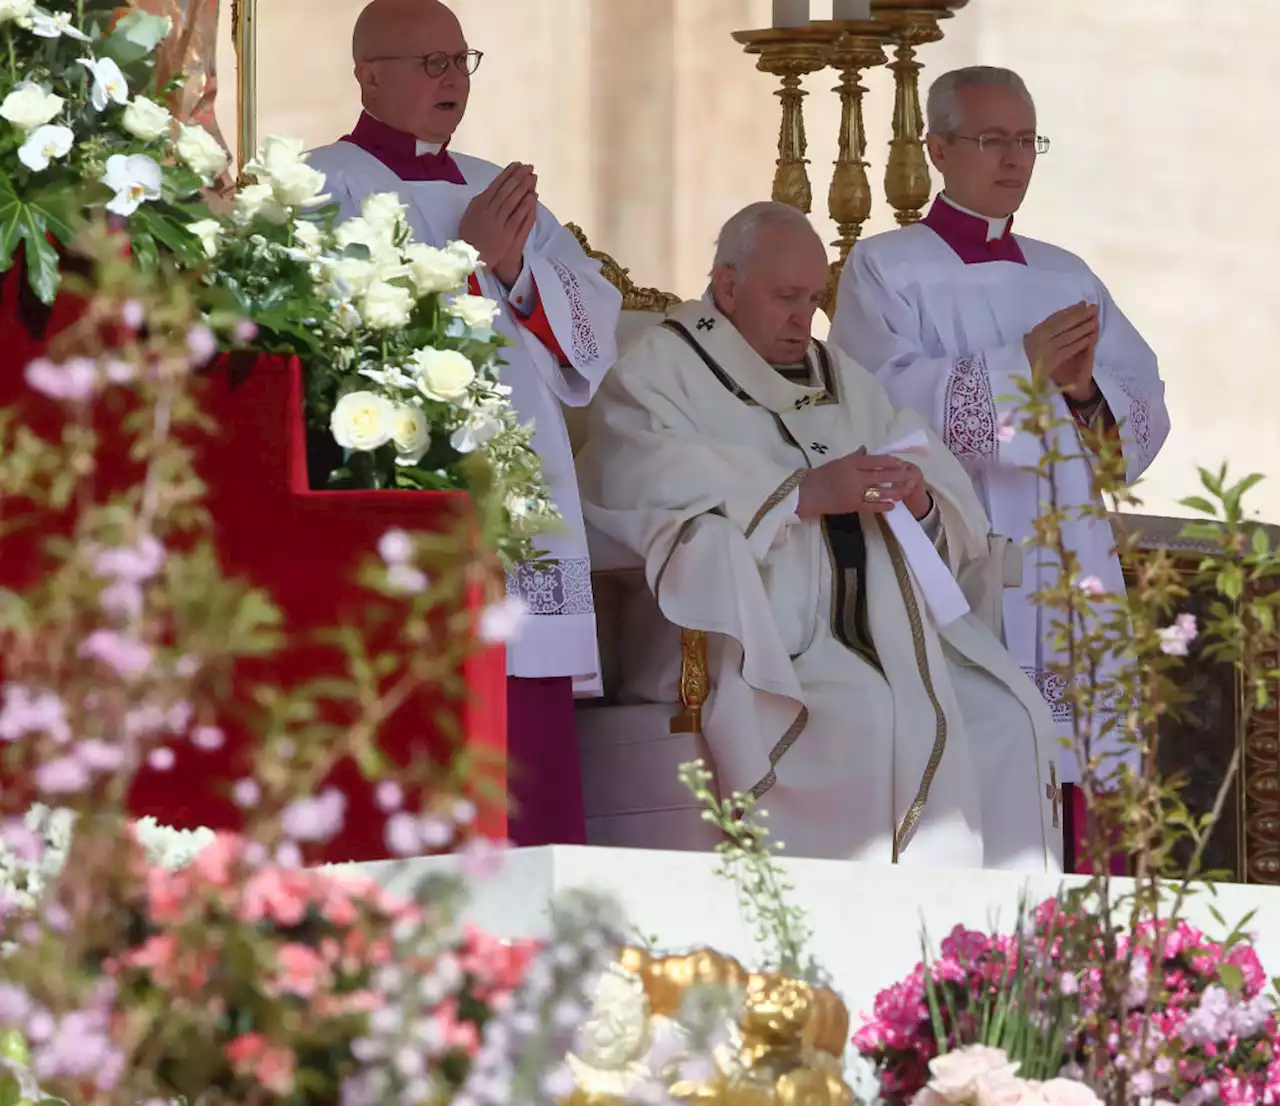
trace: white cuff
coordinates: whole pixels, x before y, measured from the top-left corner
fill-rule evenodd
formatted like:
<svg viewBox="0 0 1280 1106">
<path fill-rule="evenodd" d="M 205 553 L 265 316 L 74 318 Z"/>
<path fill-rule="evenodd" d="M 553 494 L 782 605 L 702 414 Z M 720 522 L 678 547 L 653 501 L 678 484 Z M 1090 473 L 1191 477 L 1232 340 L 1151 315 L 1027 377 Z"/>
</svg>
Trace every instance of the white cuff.
<svg viewBox="0 0 1280 1106">
<path fill-rule="evenodd" d="M 532 276 L 531 267 L 523 262 L 521 272 L 507 294 L 508 301 L 513 310 L 522 316 L 527 318 L 533 311 L 537 303 L 537 289 Z"/>
</svg>

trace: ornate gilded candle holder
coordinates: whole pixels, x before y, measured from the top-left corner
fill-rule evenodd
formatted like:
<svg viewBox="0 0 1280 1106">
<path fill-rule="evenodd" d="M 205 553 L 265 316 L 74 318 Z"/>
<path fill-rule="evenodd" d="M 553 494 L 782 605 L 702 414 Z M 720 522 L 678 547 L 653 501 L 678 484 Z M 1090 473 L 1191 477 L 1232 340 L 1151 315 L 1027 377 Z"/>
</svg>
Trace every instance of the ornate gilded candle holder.
<svg viewBox="0 0 1280 1106">
<path fill-rule="evenodd" d="M 779 136 L 777 165 L 772 192 L 772 198 L 808 214 L 812 205 L 812 190 L 806 168 L 807 145 L 803 117 L 803 100 L 806 94 L 799 84 L 805 74 L 825 69 L 830 42 L 828 34 L 811 26 L 793 28 L 772 28 L 733 32 L 733 37 L 749 55 L 758 55 L 757 69 L 781 78 L 781 87 L 775 94 L 780 98 L 782 115 Z"/>
<path fill-rule="evenodd" d="M 832 243 L 838 257 L 831 265 L 824 311 L 830 316 L 834 311 L 837 285 L 846 260 L 872 210 L 872 195 L 865 157 L 867 145 L 863 111 L 863 97 L 866 91 L 860 82 L 863 71 L 884 65 L 888 61 L 882 46 L 885 27 L 873 21 L 817 21 L 811 25 L 829 36 L 828 65 L 840 72 L 840 81 L 835 90 L 841 102 L 841 119 L 837 158 L 828 194 L 828 212 L 837 226 L 838 238 Z"/>
<path fill-rule="evenodd" d="M 933 189 L 923 145 L 924 123 L 920 107 L 919 74 L 922 67 L 916 60 L 916 47 L 939 40 L 944 36 L 939 23 L 967 4 L 969 0 L 872 0 L 872 18 L 885 28 L 885 41 L 894 47 L 894 60 L 889 64 L 895 78 L 895 99 L 892 136 L 885 178 L 885 191 L 899 224 L 905 226 L 918 221 Z"/>
</svg>

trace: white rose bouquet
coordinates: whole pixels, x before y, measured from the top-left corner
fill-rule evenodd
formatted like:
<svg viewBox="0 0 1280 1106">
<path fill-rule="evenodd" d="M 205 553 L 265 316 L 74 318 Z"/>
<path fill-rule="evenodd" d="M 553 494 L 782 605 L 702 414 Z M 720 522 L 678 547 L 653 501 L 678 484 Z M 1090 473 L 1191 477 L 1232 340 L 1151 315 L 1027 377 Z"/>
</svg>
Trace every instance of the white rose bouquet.
<svg viewBox="0 0 1280 1106">
<path fill-rule="evenodd" d="M 0 274 L 11 268 L 21 246 L 28 282 L 40 301 L 51 305 L 60 285 L 60 259 L 54 241 L 68 247 L 85 209 L 103 209 L 124 224 L 137 263 L 154 267 L 162 249 L 181 260 L 198 261 L 202 245 L 186 229 L 198 216 L 199 193 L 227 167 L 230 159 L 222 145 L 202 128 L 179 124 L 160 101 L 153 80 L 156 47 L 170 34 L 169 19 L 135 10 L 117 18 L 115 0 L 83 0 L 72 10 L 47 10 L 33 0 L 0 1 L 0 47 L 9 64 L 0 63 L 0 215 L 9 232 L 0 236 Z"/>
<path fill-rule="evenodd" d="M 532 538 L 556 522 L 528 428 L 520 425 L 500 376 L 503 339 L 492 327 L 498 305 L 465 291 L 479 255 L 463 241 L 437 248 L 412 241 L 403 203 L 392 193 L 367 197 L 358 216 L 340 223 L 326 193 L 324 175 L 308 165 L 300 141 L 272 137 L 245 167 L 246 183 L 237 191 L 230 219 L 205 218 L 191 227 L 207 259 L 212 313 L 252 320 L 255 332 L 241 343 L 246 351 L 296 353 L 307 373 L 306 415 L 312 435 L 313 471 L 322 470 L 324 486 L 339 488 L 484 491 L 485 531 L 508 565 L 534 556 Z"/>
</svg>

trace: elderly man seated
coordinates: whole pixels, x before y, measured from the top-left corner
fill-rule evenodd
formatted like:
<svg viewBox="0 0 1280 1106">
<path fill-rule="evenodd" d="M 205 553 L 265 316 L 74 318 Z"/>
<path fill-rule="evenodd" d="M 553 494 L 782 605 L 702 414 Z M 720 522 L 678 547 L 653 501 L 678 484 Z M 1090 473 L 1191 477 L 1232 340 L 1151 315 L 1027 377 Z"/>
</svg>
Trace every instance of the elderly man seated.
<svg viewBox="0 0 1280 1106">
<path fill-rule="evenodd" d="M 826 287 L 828 258 L 807 218 L 783 205 L 762 202 L 737 213 L 721 231 L 710 288 L 701 301 L 685 304 L 633 346 L 600 388 L 578 468 L 587 519 L 643 558 L 650 590 L 663 617 L 629 633 L 628 696 L 658 702 L 675 701 L 680 658 L 677 627 L 707 631 L 711 690 L 703 728 L 721 790 L 752 792 L 769 813 L 771 833 L 796 855 L 935 866 L 1059 871 L 1059 843 L 1048 830 L 1054 796 L 1049 775 L 1051 722 L 1041 697 L 989 628 L 972 613 L 956 578 L 988 556 L 989 526 L 966 474 L 912 412 L 895 410 L 875 379 L 838 351 L 810 338 L 812 318 Z"/>
</svg>

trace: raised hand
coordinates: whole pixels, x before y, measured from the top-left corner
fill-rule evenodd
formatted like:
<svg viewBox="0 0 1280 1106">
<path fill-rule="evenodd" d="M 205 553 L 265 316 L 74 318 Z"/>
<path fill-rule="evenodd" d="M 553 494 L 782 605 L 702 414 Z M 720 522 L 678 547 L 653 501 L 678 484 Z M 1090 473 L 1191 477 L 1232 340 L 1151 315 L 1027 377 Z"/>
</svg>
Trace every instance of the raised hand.
<svg viewBox="0 0 1280 1106">
<path fill-rule="evenodd" d="M 474 246 L 484 264 L 509 286 L 519 275 L 524 246 L 536 215 L 536 175 L 531 166 L 513 162 L 502 170 L 487 187 L 470 201 L 460 221 L 459 237 Z"/>
<path fill-rule="evenodd" d="M 1092 393 L 1093 354 L 1100 334 L 1100 325 L 1097 305 L 1082 302 L 1052 314 L 1026 334 L 1023 341 L 1028 359 L 1033 368 L 1037 367 L 1074 398 L 1085 398 Z"/>
<path fill-rule="evenodd" d="M 902 502 L 919 519 L 929 511 L 930 498 L 920 469 L 912 463 L 890 456 L 869 454 L 863 449 L 829 462 L 812 470 L 801 484 L 797 514 L 803 519 L 856 512 L 878 514 L 886 513 Z"/>
</svg>

